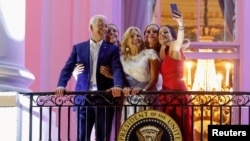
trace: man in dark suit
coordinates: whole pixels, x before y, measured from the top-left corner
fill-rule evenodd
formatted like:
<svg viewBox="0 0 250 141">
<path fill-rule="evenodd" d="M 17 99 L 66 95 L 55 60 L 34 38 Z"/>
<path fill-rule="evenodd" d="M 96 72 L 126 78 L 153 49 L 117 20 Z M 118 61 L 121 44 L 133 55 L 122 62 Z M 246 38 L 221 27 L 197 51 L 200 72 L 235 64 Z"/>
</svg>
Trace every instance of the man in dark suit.
<svg viewBox="0 0 250 141">
<path fill-rule="evenodd" d="M 62 96 L 65 91 L 66 86 L 68 81 L 71 77 L 76 64 L 81 64 L 85 67 L 82 73 L 78 74 L 77 79 L 75 91 L 92 91 L 99 90 L 97 91 L 106 90 L 112 92 L 113 97 L 120 97 L 122 92 L 121 87 L 123 87 L 123 72 L 121 63 L 120 58 L 119 47 L 109 43 L 107 43 L 103 40 L 106 32 L 107 32 L 107 24 L 106 17 L 102 15 L 95 15 L 90 19 L 89 26 L 90 30 L 92 34 L 90 40 L 74 45 L 71 53 L 66 63 L 61 72 L 58 83 L 57 88 L 55 92 L 57 96 Z M 94 107 L 87 101 L 85 101 L 86 96 L 83 96 L 81 100 L 83 100 L 83 105 L 80 109 L 79 123 L 80 129 L 79 138 L 83 141 L 89 141 L 93 125 L 96 124 L 96 141 L 108 141 L 110 137 L 111 127 L 114 110 L 113 108 Z M 100 73 L 100 66 L 110 66 L 113 75 L 113 79 L 109 79 Z M 100 100 L 99 97 L 93 97 L 92 98 L 90 94 L 88 98 L 96 100 Z M 83 106 L 90 106 L 87 108 Z"/>
</svg>

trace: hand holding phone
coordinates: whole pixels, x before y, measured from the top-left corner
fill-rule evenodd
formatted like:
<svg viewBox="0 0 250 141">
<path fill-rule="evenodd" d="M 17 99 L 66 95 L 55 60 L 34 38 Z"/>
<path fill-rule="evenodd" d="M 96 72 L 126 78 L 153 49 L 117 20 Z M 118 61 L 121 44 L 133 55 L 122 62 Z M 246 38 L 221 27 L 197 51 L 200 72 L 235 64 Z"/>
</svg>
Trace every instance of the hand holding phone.
<svg viewBox="0 0 250 141">
<path fill-rule="evenodd" d="M 175 18 L 181 17 L 179 16 L 181 16 L 180 11 L 179 11 L 176 3 L 171 3 L 170 5 L 172 13 L 172 16 Z M 178 16 L 179 17 L 177 17 L 177 16 Z"/>
</svg>

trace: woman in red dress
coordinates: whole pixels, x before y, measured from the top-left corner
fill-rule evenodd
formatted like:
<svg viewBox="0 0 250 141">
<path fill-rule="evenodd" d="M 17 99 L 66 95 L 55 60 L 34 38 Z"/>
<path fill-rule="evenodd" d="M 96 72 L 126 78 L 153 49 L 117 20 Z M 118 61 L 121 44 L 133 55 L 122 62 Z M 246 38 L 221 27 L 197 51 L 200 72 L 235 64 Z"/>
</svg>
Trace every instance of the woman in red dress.
<svg viewBox="0 0 250 141">
<path fill-rule="evenodd" d="M 158 38 L 161 45 L 160 53 L 160 57 L 162 61 L 161 67 L 160 69 L 162 76 L 163 81 L 162 90 L 181 91 L 186 91 L 188 90 L 185 83 L 183 79 L 184 71 L 184 61 L 185 57 L 183 51 L 190 44 L 183 45 L 184 37 L 184 26 L 183 22 L 182 17 L 179 11 L 175 11 L 173 15 L 173 19 L 177 21 L 178 25 L 178 30 L 177 35 L 173 27 L 166 25 L 160 27 L 159 34 Z M 171 116 L 177 123 L 182 132 L 183 136 L 183 141 L 192 141 L 192 123 L 191 108 L 182 106 L 180 105 L 187 103 L 190 99 L 188 95 L 182 95 L 178 96 L 174 94 L 169 95 L 161 95 L 160 100 L 161 104 L 166 104 L 167 102 L 171 105 L 164 107 L 164 112 Z M 178 103 L 179 106 L 170 106 Z"/>
</svg>

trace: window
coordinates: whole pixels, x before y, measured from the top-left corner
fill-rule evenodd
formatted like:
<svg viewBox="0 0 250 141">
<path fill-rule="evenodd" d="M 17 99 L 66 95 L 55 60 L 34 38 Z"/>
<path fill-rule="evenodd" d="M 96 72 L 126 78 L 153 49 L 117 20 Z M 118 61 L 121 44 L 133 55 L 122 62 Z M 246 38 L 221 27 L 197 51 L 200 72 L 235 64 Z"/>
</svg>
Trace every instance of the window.
<svg viewBox="0 0 250 141">
<path fill-rule="evenodd" d="M 189 1 L 178 0 L 174 1 L 178 6 L 178 8 L 182 13 L 185 26 L 185 37 L 191 40 L 191 45 L 185 52 L 187 58 L 185 64 L 185 80 L 189 90 L 214 91 L 228 91 L 237 90 L 238 86 L 235 82 L 237 79 L 234 74 L 238 71 L 238 55 L 239 45 L 237 44 L 236 31 L 236 4 L 235 0 L 187 0 Z M 152 22 L 161 25 L 168 24 L 177 28 L 176 22 L 172 19 L 170 5 L 173 1 L 171 0 L 156 0 L 155 3 L 154 12 Z"/>
</svg>

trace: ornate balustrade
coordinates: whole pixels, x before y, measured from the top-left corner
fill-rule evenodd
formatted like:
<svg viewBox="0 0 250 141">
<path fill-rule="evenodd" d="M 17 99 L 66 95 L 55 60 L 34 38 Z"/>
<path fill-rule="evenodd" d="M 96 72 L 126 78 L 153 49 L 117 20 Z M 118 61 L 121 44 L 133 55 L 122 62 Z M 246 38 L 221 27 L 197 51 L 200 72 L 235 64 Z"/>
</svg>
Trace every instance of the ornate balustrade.
<svg viewBox="0 0 250 141">
<path fill-rule="evenodd" d="M 167 107 L 182 107 L 183 109 L 188 107 L 192 109 L 192 137 L 193 141 L 207 141 L 208 125 L 239 125 L 250 124 L 249 118 L 250 108 L 249 109 L 250 101 L 250 92 L 225 92 L 185 91 L 151 91 L 141 92 L 136 98 L 124 97 L 110 99 L 111 94 L 103 91 L 98 91 L 94 92 L 68 92 L 62 97 L 55 96 L 53 92 L 26 93 L 22 93 L 24 99 L 30 103 L 25 106 L 29 111 L 28 134 L 21 137 L 28 136 L 30 141 L 37 140 L 78 140 L 78 120 L 79 112 L 77 112 L 80 107 L 86 107 L 82 105 L 85 100 L 81 98 L 85 95 L 88 102 L 92 105 L 97 107 L 101 106 L 106 107 L 115 107 L 114 127 L 112 130 L 112 136 L 110 140 L 119 140 L 118 136 L 119 132 L 119 126 L 116 125 L 120 119 L 121 114 L 120 109 L 124 108 L 133 107 L 136 114 L 137 107 L 142 107 L 141 109 L 146 110 L 150 109 L 161 110 Z M 183 97 L 188 95 L 189 97 L 188 101 L 183 100 Z M 126 113 L 122 115 L 125 120 L 128 118 Z M 126 100 L 129 104 L 123 105 Z M 99 100 L 95 100 L 97 96 Z M 179 128 L 183 129 L 186 127 L 181 127 Z M 107 105 L 103 104 L 107 102 Z"/>
</svg>

